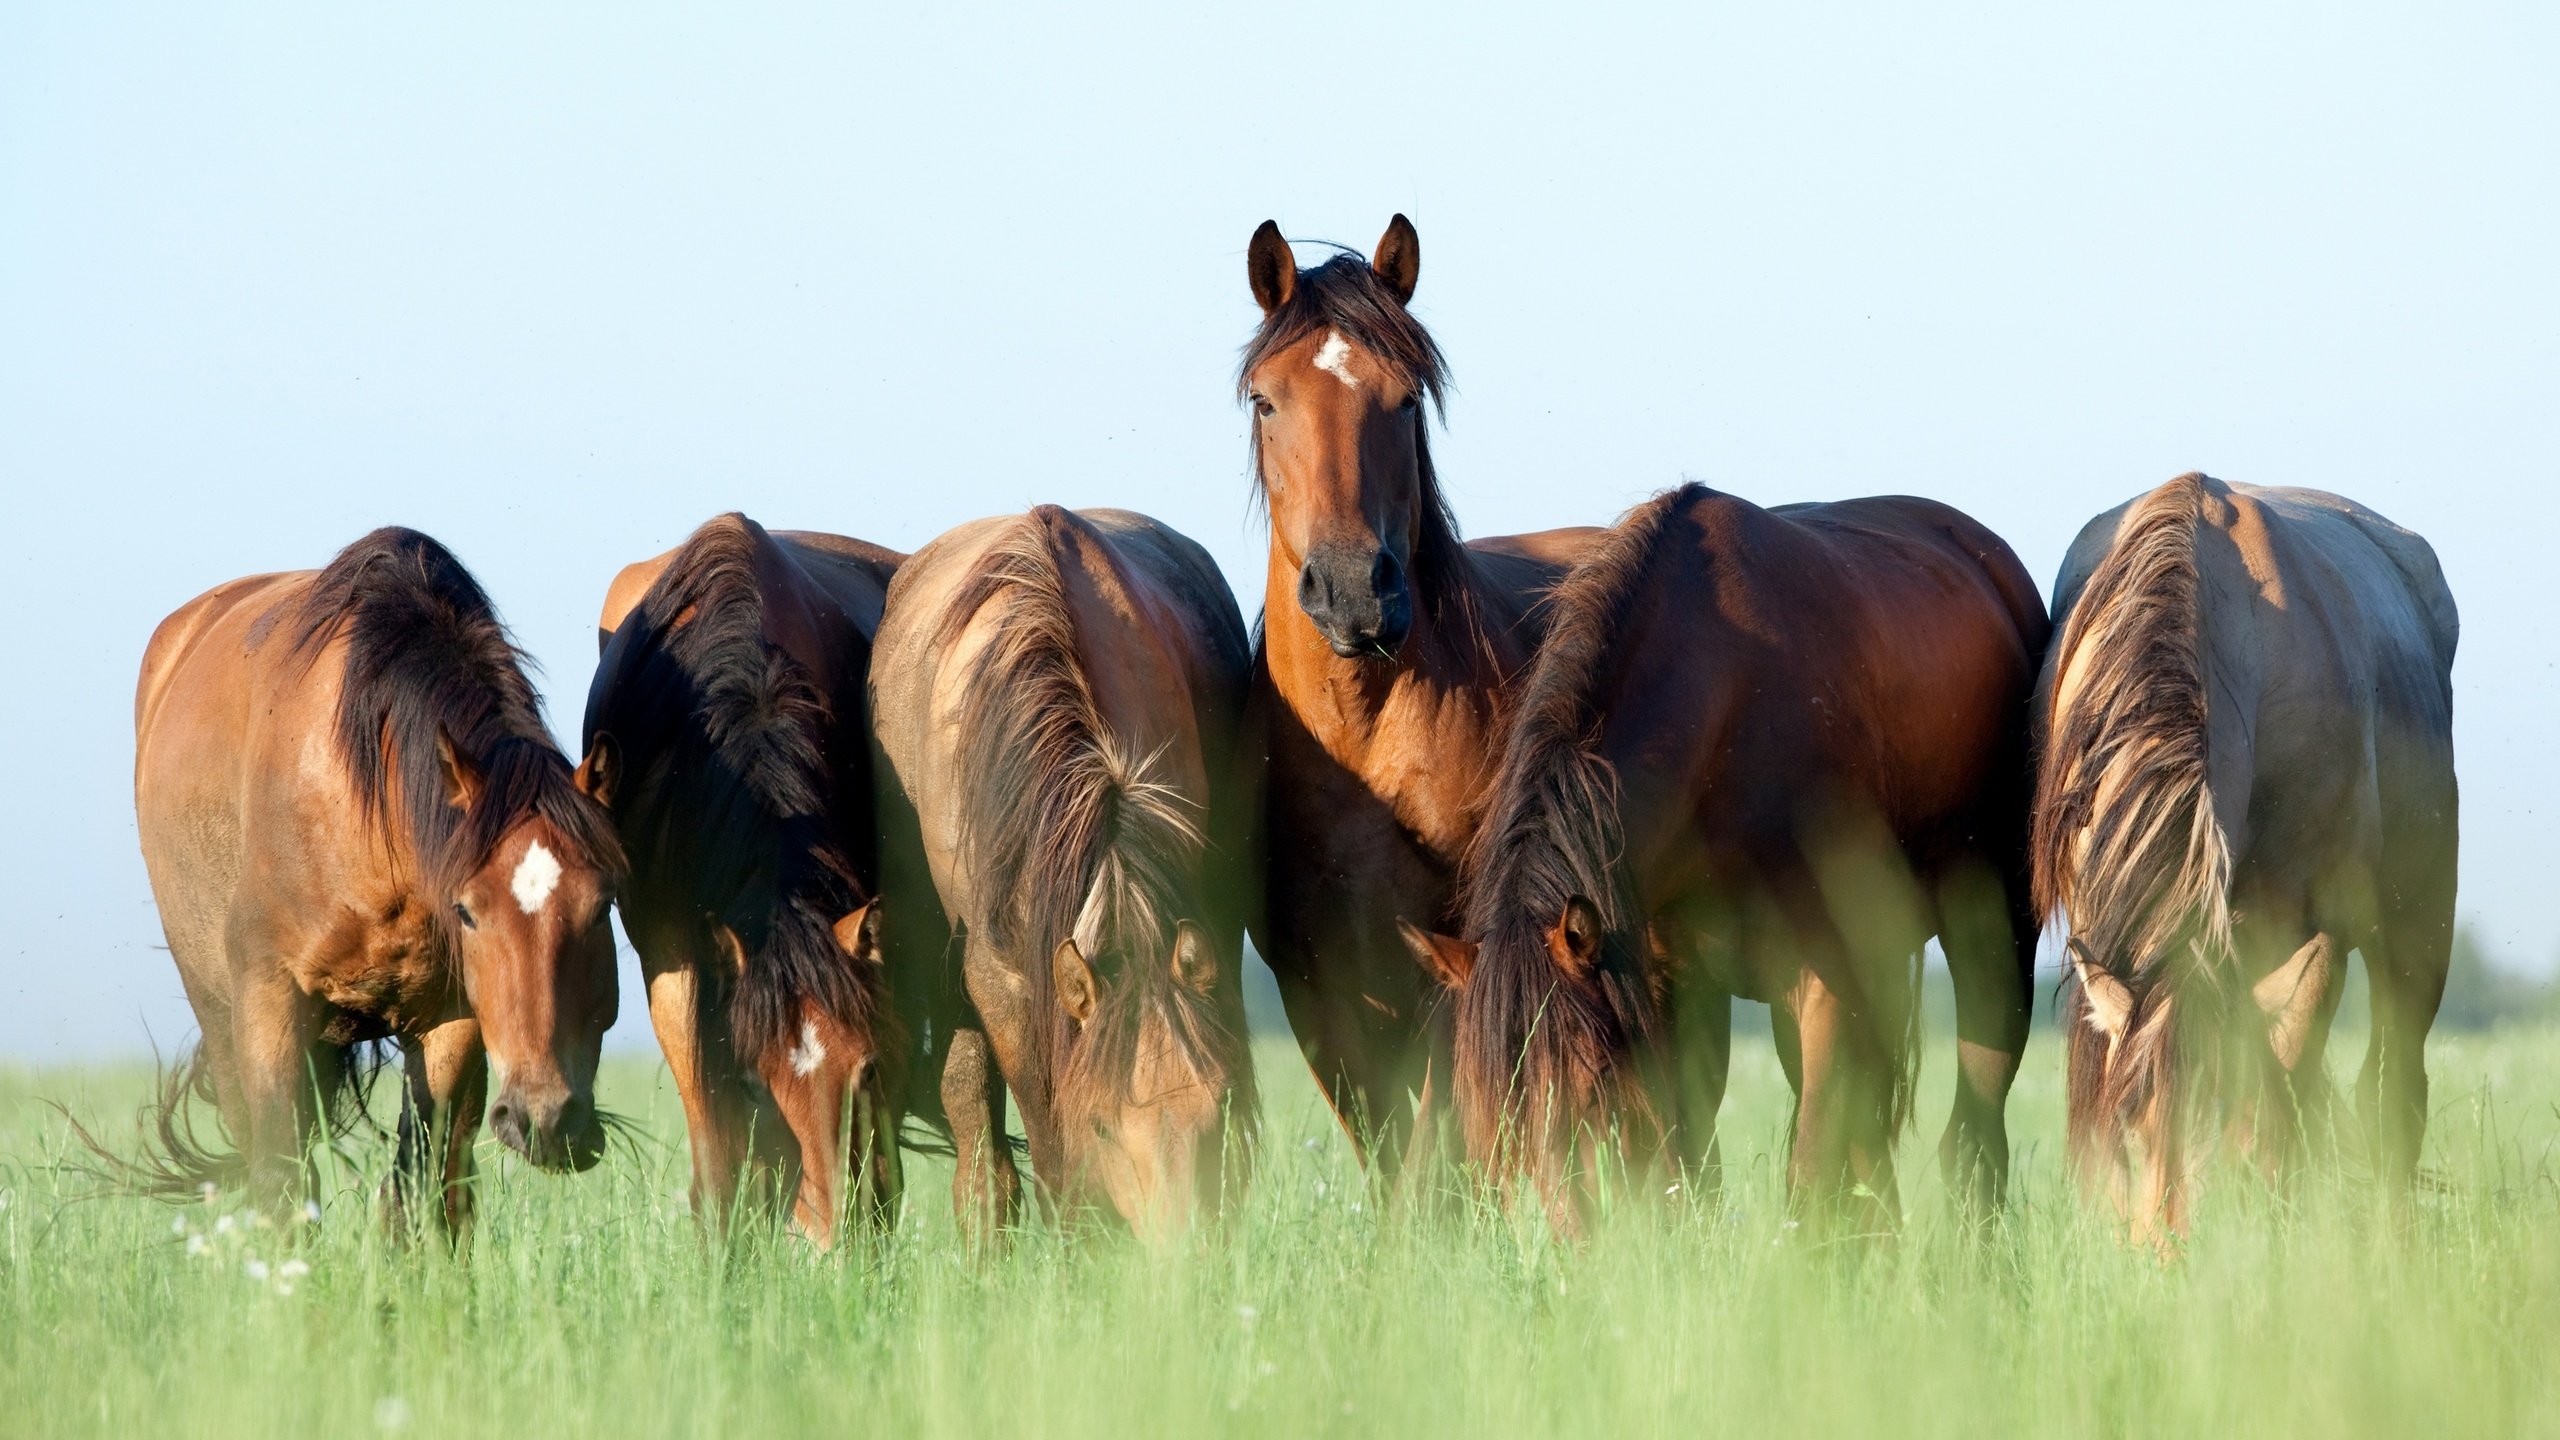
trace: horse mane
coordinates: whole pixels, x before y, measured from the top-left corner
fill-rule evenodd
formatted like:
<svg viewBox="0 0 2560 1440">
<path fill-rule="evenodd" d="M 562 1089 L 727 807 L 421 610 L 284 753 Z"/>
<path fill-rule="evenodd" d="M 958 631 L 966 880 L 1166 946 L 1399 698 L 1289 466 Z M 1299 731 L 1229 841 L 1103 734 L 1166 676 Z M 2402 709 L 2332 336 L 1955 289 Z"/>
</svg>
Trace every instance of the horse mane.
<svg viewBox="0 0 2560 1440">
<path fill-rule="evenodd" d="M 871 898 L 854 848 L 869 838 L 842 834 L 832 799 L 849 784 L 868 799 L 868 775 L 838 776 L 822 738 L 838 718 L 809 669 L 766 636 L 766 598 L 757 565 L 777 544 L 754 520 L 734 511 L 705 522 L 679 548 L 609 645 L 585 725 L 589 738 L 610 732 L 630 770 L 617 787 L 613 808 L 632 849 L 635 871 L 649 892 L 681 894 L 688 912 L 713 916 L 738 936 L 746 961 L 739 975 L 703 988 L 706 1014 L 725 990 L 730 1026 L 740 1054 L 752 1058 L 789 1039 L 803 1003 L 814 1005 L 853 1032 L 878 1038 L 894 1021 L 873 968 L 845 954 L 833 935 L 833 923 Z M 875 1048 L 885 1064 L 904 1048 L 883 1042 Z"/>
<path fill-rule="evenodd" d="M 1019 958 L 1036 1017 L 1029 1029 L 1044 1101 L 1068 1079 L 1056 1070 L 1073 1024 L 1056 998 L 1050 957 L 1058 943 L 1071 937 L 1099 974 L 1118 962 L 1131 1000 L 1124 1010 L 1107 1003 L 1089 1026 L 1074 1067 L 1079 1079 L 1125 1087 L 1130 1077 L 1140 1014 L 1162 1012 L 1187 1063 L 1222 1062 L 1241 1087 L 1250 1085 L 1242 1041 L 1205 1000 L 1173 980 L 1168 963 L 1180 902 L 1197 895 L 1206 845 L 1196 802 L 1154 775 L 1161 754 L 1137 755 L 1101 716 L 1077 652 L 1075 623 L 1056 549 L 1083 522 L 1057 506 L 1041 505 L 1008 525 L 955 595 L 936 638 L 937 650 L 952 647 L 982 612 L 1001 606 L 992 636 L 974 662 L 958 707 L 957 753 L 969 758 L 959 781 L 959 846 L 986 906 L 979 920 L 994 948 Z"/>
<path fill-rule="evenodd" d="M 1600 544 L 1549 593 L 1547 635 L 1518 695 L 1491 806 L 1468 851 L 1461 905 L 1467 932 L 1481 947 L 1457 1007 L 1459 1091 L 1472 1111 L 1470 1128 L 1546 1120 L 1523 1112 L 1528 1097 L 1552 1095 L 1567 1077 L 1598 1080 L 1652 1028 L 1656 1018 L 1637 938 L 1642 917 L 1623 871 L 1619 780 L 1614 767 L 1598 750 L 1604 688 L 1616 646 L 1675 518 L 1714 492 L 1692 482 L 1630 509 Z M 1591 902 L 1601 915 L 1604 939 L 1593 986 L 1561 985 L 1542 930 L 1577 895 Z"/>
<path fill-rule="evenodd" d="M 2088 1000 L 2074 970 L 2063 1001 L 2075 1159 L 2084 1168 L 2115 1152 L 2126 1120 L 2150 1103 L 2178 1107 L 2181 1071 L 2206 1054 L 2180 1055 L 2177 1013 L 2201 1005 L 2219 1007 L 2232 979 L 2229 891 L 2233 860 L 2213 803 L 2208 770 L 2207 693 L 2196 537 L 2210 479 L 2194 472 L 2166 482 L 2127 510 L 2110 549 L 2089 578 L 2045 673 L 2035 707 L 2042 733 L 2031 846 L 2034 903 L 2044 915 L 2061 909 L 2088 962 L 2125 983 L 2135 1002 L 2112 1066 L 2108 1038 L 2088 1022 Z M 2078 677 L 2065 709 L 2056 709 L 2058 678 L 2068 668 Z"/>
<path fill-rule="evenodd" d="M 345 669 L 334 727 L 336 747 L 356 790 L 362 814 L 396 848 L 407 848 L 423 888 L 442 901 L 469 879 L 509 831 L 530 817 L 547 821 L 580 862 L 617 881 L 624 869 L 623 852 L 605 812 L 574 786 L 571 767 L 545 731 L 523 659 L 478 583 L 443 545 L 414 529 L 384 526 L 343 549 L 278 619 L 290 621 L 292 650 L 311 664 L 333 638 L 345 639 Z M 440 741 L 479 774 L 480 790 L 466 809 L 450 805 L 438 751 Z M 437 902 L 429 910 L 441 938 L 450 943 L 450 906 Z"/>
<path fill-rule="evenodd" d="M 1337 246 L 1339 252 L 1316 267 L 1299 270 L 1290 300 L 1267 316 L 1241 352 L 1236 381 L 1237 400 L 1246 398 L 1252 372 L 1274 354 L 1317 332 L 1334 331 L 1401 372 L 1407 384 L 1425 395 L 1444 422 L 1448 366 L 1435 340 L 1360 252 Z M 1428 444 L 1429 429 L 1418 407 L 1413 417 L 1420 496 L 1413 559 L 1414 582 L 1421 602 L 1434 623 L 1454 623 L 1481 643 L 1481 626 L 1473 606 L 1473 587 L 1467 583 L 1472 562 L 1436 472 Z M 1264 494 L 1259 426 L 1252 427 L 1251 456 L 1257 496 Z"/>
</svg>

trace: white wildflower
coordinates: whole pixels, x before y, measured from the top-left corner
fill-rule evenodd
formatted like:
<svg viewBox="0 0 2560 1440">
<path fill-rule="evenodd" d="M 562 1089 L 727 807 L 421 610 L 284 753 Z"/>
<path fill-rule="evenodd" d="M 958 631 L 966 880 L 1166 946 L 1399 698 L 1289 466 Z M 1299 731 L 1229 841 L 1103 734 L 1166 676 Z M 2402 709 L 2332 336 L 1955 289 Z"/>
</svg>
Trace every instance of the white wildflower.
<svg viewBox="0 0 2560 1440">
<path fill-rule="evenodd" d="M 230 1233 L 236 1226 L 236 1218 L 228 1213 L 218 1217 L 214 1226 L 214 1233 L 218 1235 Z"/>
<path fill-rule="evenodd" d="M 395 1432 L 407 1428 L 414 1420 L 414 1413 L 409 1403 L 402 1397 L 395 1395 L 379 1398 L 375 1404 L 373 1416 L 376 1427 L 384 1431 Z"/>
<path fill-rule="evenodd" d="M 266 1281 L 270 1275 L 270 1266 L 264 1261 L 253 1256 L 244 1261 L 244 1272 L 250 1280 L 261 1282 Z"/>
<path fill-rule="evenodd" d="M 305 1223 L 316 1224 L 321 1220 L 321 1208 L 316 1200 L 306 1199 L 300 1209 L 300 1214 Z"/>
<path fill-rule="evenodd" d="M 209 1248 L 209 1243 L 206 1236 L 199 1234 L 194 1234 L 187 1237 L 186 1254 L 192 1257 L 204 1254 Z"/>
<path fill-rule="evenodd" d="M 1258 1308 L 1250 1304 L 1240 1304 L 1235 1309 L 1241 1323 L 1248 1327 L 1252 1326 L 1258 1318 L 1259 1314 Z"/>
<path fill-rule="evenodd" d="M 297 1258 L 284 1261 L 277 1269 L 278 1276 L 287 1281 L 299 1279 L 309 1274 L 311 1267 L 306 1261 Z"/>
</svg>

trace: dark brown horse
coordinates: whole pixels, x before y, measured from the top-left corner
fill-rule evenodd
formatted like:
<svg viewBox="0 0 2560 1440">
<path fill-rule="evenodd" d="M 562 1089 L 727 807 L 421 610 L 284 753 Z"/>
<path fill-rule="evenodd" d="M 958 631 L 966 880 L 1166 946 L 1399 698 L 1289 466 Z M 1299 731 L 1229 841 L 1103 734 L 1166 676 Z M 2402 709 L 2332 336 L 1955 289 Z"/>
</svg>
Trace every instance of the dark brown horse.
<svg viewBox="0 0 2560 1440">
<path fill-rule="evenodd" d="M 1432 995 L 1398 940 L 1398 923 L 1455 930 L 1455 873 L 1480 820 L 1501 740 L 1505 694 L 1537 643 L 1543 621 L 1535 602 L 1600 532 L 1582 528 L 1462 543 L 1431 461 L 1425 404 L 1439 404 L 1446 376 L 1439 348 L 1407 308 L 1418 276 L 1418 237 L 1400 214 L 1379 242 L 1374 264 L 1348 252 L 1302 272 L 1275 224 L 1264 222 L 1248 248 L 1248 277 L 1264 321 L 1243 355 L 1238 389 L 1251 403 L 1256 476 L 1270 520 L 1269 569 L 1254 680 L 1268 748 L 1266 898 L 1254 939 L 1278 980 L 1295 1033 L 1319 1082 L 1353 1138 L 1390 1168 L 1402 1163 L 1418 1111 L 1428 1113 L 1435 1084 L 1425 1026 Z"/>
<path fill-rule="evenodd" d="M 906 561 L 892 590 L 873 665 L 892 975 L 929 1053 L 943 1047 L 940 1114 L 958 1153 L 954 1200 L 964 1225 L 983 1239 L 1012 1216 L 1019 1182 L 1001 1130 L 1004 1092 L 1010 1086 L 1044 1190 L 1076 1211 L 1108 1204 L 1152 1243 L 1166 1243 L 1219 1204 L 1235 1136 L 1250 1129 L 1255 1103 L 1238 972 L 1251 830 L 1251 757 L 1240 736 L 1249 656 L 1241 618 L 1220 574 L 1199 546 L 1141 515 L 1041 507 L 1025 515 L 972 522 L 940 537 Z"/>
<path fill-rule="evenodd" d="M 2039 904 L 2066 917 L 2072 966 L 2064 1001 L 2072 1155 L 2085 1183 L 2112 1200 L 2136 1237 L 2161 1240 L 2185 1227 L 2204 1149 L 2192 1135 L 2215 1120 L 2271 1171 L 2293 1159 L 2302 1118 L 2318 1119 L 2330 1094 L 2322 1056 L 2351 947 L 2363 955 L 2371 985 L 2373 1028 L 2358 1090 L 2378 1173 L 2403 1186 L 2414 1173 L 2427 1115 L 2424 1041 L 2443 990 L 2452 933 L 2458 835 L 2449 684 L 2459 617 L 2427 542 L 2351 501 L 2316 491 L 2249 487 L 2190 473 L 2092 521 L 2073 544 L 2056 585 L 2062 628 L 2038 696 L 2044 751 L 2036 808 L 2035 871 Z"/>
<path fill-rule="evenodd" d="M 163 621 L 146 651 L 136 704 L 139 832 L 167 938 L 203 1033 L 189 1072 L 196 1092 L 211 1094 L 240 1154 L 226 1158 L 195 1147 L 174 1109 L 162 1114 L 163 1177 L 176 1186 L 244 1176 L 261 1194 L 286 1194 L 305 1180 L 304 1156 L 322 1121 L 346 1100 L 352 1046 L 394 1040 L 406 1057 L 397 1200 L 413 1205 L 434 1187 L 443 1220 L 458 1230 L 469 1218 L 471 1153 L 491 1061 L 499 1076 L 489 1122 L 503 1141 L 546 1169 L 587 1168 L 602 1151 L 592 1087 L 600 1040 L 617 1007 L 607 908 L 623 859 L 603 812 L 575 787 L 570 766 L 547 736 L 517 654 L 481 589 L 443 546 L 417 532 L 386 527 L 354 543 L 320 571 L 250 577 L 215 588 Z"/>
<path fill-rule="evenodd" d="M 899 555 L 851 539 L 804 532 L 771 533 L 740 514 L 710 520 L 675 551 L 621 572 L 600 621 L 603 654 L 587 701 L 585 776 L 610 810 L 632 864 L 619 903 L 648 980 L 651 1015 L 687 1114 L 697 1211 L 722 1215 L 744 1187 L 775 1183 L 794 1196 L 793 1216 L 802 1233 L 831 1244 L 851 1179 L 859 1218 L 874 1227 L 894 1222 L 900 1172 L 896 1138 L 904 1044 L 884 995 L 866 684 L 873 639 Z"/>
<path fill-rule="evenodd" d="M 2035 922 L 2026 887 L 2027 702 L 2048 632 L 2040 597 L 2006 545 L 1967 516 L 1929 501 L 1894 496 L 1767 510 L 1693 484 L 1638 507 L 1555 592 L 1549 636 L 1522 690 L 1490 814 L 1469 860 L 1465 940 L 1411 935 L 1416 955 L 1456 990 L 1456 1097 L 1471 1156 L 1501 1185 L 1525 1177 L 1561 1225 L 1573 1226 L 1594 1181 L 1623 1159 L 1642 1172 L 1666 1152 L 1693 1173 L 1710 1159 L 1729 1046 L 1729 995 L 1768 1000 L 1797 1106 L 1789 1192 L 1829 1217 L 1868 1201 L 1867 1224 L 1897 1216 L 1891 1142 L 1907 1110 L 1919 949 L 1933 932 L 1943 941 L 1958 990 L 1961 1074 L 1942 1157 L 1957 1193 L 1978 1208 L 1997 1204 L 2008 1161 L 2002 1110 L 2024 1040 Z"/>
</svg>

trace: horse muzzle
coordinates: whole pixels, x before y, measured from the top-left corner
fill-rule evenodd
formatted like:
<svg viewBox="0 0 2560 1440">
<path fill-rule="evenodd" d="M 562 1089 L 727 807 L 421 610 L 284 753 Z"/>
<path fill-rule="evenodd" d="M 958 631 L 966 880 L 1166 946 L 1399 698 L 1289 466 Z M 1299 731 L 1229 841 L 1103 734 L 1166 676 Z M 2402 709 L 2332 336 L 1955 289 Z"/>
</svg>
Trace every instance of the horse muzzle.
<svg viewBox="0 0 2560 1440">
<path fill-rule="evenodd" d="M 489 1126 L 498 1139 L 538 1168 L 555 1172 L 581 1172 L 594 1166 L 603 1155 L 603 1126 L 591 1098 L 568 1093 L 548 1100 L 503 1090 L 489 1110 Z"/>
<path fill-rule="evenodd" d="M 1385 548 L 1320 547 L 1302 567 L 1298 588 L 1299 604 L 1335 654 L 1343 658 L 1392 659 L 1409 633 L 1412 613 L 1411 593 L 1403 563 Z"/>
</svg>

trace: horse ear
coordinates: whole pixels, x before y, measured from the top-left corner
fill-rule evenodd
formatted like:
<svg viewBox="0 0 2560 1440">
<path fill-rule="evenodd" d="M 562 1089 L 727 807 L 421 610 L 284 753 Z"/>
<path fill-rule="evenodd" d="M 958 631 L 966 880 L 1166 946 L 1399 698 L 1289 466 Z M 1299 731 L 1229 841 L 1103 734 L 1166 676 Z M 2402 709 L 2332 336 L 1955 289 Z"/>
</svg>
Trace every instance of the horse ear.
<svg viewBox="0 0 2560 1440">
<path fill-rule="evenodd" d="M 1476 943 L 1424 930 L 1399 917 L 1397 927 L 1400 936 L 1419 964 L 1445 988 L 1453 992 L 1463 990 L 1472 975 L 1479 949 Z"/>
<path fill-rule="evenodd" d="M 620 760 L 618 744 L 610 732 L 598 732 L 575 771 L 573 779 L 577 788 L 600 806 L 611 806 L 619 776 Z"/>
<path fill-rule="evenodd" d="M 722 958 L 729 967 L 733 976 L 742 976 L 748 962 L 741 939 L 733 929 L 725 924 L 714 924 L 713 929 L 714 943 Z"/>
<path fill-rule="evenodd" d="M 880 901 L 874 900 L 859 907 L 835 922 L 832 932 L 837 944 L 848 956 L 876 965 L 883 963 L 884 953 L 881 937 Z"/>
<path fill-rule="evenodd" d="M 1088 1022 L 1098 1007 L 1097 982 L 1092 969 L 1075 941 L 1071 938 L 1060 942 L 1053 953 L 1053 990 L 1071 1020 L 1080 1026 Z"/>
<path fill-rule="evenodd" d="M 1218 974 L 1216 958 L 1205 931 L 1190 920 L 1178 921 L 1172 955 L 1172 972 L 1176 981 L 1197 994 L 1206 997 L 1214 995 Z"/>
<path fill-rule="evenodd" d="M 1604 926 L 1596 908 L 1586 897 L 1575 895 L 1568 899 L 1548 938 L 1550 954 L 1571 978 L 1580 979 L 1588 977 L 1598 965 Z"/>
<path fill-rule="evenodd" d="M 1372 269 L 1385 281 L 1401 303 L 1409 303 L 1415 291 L 1419 266 L 1418 236 L 1411 222 L 1400 212 L 1393 217 L 1376 248 Z"/>
<path fill-rule="evenodd" d="M 1293 253 L 1274 220 L 1266 220 L 1254 233 L 1248 247 L 1248 278 L 1253 295 L 1266 316 L 1280 310 L 1293 296 L 1296 283 L 1296 267 Z"/>
<path fill-rule="evenodd" d="M 2075 937 L 2066 941 L 2066 947 L 2083 994 L 2088 1024 L 2112 1042 L 2122 1041 L 2134 1006 L 2132 993 L 2124 981 L 2093 961 L 2085 947 Z"/>
<path fill-rule="evenodd" d="M 453 808 L 468 810 L 477 799 L 483 787 L 483 778 L 476 766 L 456 750 L 449 737 L 439 729 L 436 739 L 437 758 L 444 781 L 447 801 Z"/>
</svg>

